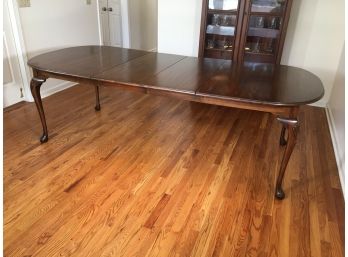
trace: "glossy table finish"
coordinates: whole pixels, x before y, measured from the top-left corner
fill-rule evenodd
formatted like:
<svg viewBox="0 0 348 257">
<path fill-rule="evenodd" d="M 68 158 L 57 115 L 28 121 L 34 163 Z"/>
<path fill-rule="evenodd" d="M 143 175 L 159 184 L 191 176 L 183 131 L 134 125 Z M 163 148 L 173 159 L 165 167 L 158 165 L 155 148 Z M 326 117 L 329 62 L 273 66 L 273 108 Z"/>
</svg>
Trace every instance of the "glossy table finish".
<svg viewBox="0 0 348 257">
<path fill-rule="evenodd" d="M 239 66 L 228 60 L 189 57 L 104 46 L 82 46 L 63 49 L 40 55 L 31 59 L 28 63 L 33 69 L 34 76 L 31 82 L 31 90 L 40 115 L 44 133 L 41 139 L 42 143 L 48 141 L 48 132 L 40 92 L 40 88 L 47 78 L 57 78 L 94 86 L 96 90 L 96 110 L 100 110 L 99 91 L 99 86 L 114 86 L 141 92 L 175 97 L 186 100 L 231 107 L 261 111 L 273 113 L 282 125 L 280 144 L 286 145 L 277 181 L 276 195 L 280 200 L 285 196 L 281 186 L 286 167 L 296 141 L 298 123 L 297 116 L 299 106 L 318 101 L 325 93 L 320 79 L 313 74 L 300 68 L 279 65 L 248 63 Z M 287 140 L 284 138 L 287 130 Z"/>
</svg>

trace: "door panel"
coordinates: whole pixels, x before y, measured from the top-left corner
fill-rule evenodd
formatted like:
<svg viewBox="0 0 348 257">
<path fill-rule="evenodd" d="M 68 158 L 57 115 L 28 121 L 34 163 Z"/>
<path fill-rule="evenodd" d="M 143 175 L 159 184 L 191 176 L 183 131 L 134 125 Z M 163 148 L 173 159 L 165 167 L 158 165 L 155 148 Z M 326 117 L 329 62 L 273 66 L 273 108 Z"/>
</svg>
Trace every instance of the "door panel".
<svg viewBox="0 0 348 257">
<path fill-rule="evenodd" d="M 109 18 L 107 13 L 105 12 L 101 12 L 100 15 L 100 17 L 102 25 L 102 32 L 103 44 L 106 45 L 110 45 L 110 41 L 109 24 Z"/>
<path fill-rule="evenodd" d="M 103 44 L 111 46 L 118 46 L 118 47 L 122 46 L 122 28 L 121 9 L 120 0 L 99 0 L 100 17 L 102 30 Z"/>
<path fill-rule="evenodd" d="M 203 0 L 200 43 L 199 56 L 212 58 L 227 59 L 237 62 L 240 52 L 239 52 L 241 41 L 241 34 L 243 23 L 243 18 L 245 2 L 249 0 Z"/>
<path fill-rule="evenodd" d="M 4 33 L 3 44 L 3 81 L 4 85 L 8 84 L 13 82 L 13 77 L 11 69 L 11 66 L 9 60 L 8 50 L 6 46 L 5 38 L 5 34 Z"/>
<path fill-rule="evenodd" d="M 252 0 L 251 7 L 251 12 L 254 13 L 267 13 L 278 14 L 280 15 L 284 10 L 286 2 L 286 0 Z"/>
<path fill-rule="evenodd" d="M 232 10 L 237 11 L 238 7 L 238 0 L 209 0 L 209 9 L 212 10 Z"/>
<path fill-rule="evenodd" d="M 120 1 L 116 0 L 110 0 L 108 1 L 109 19 L 110 39 L 110 45 L 113 46 L 122 46 L 122 29 L 121 14 Z"/>
<path fill-rule="evenodd" d="M 110 45 L 113 46 L 122 46 L 122 36 L 121 29 L 122 31 L 121 22 L 121 16 L 117 15 L 113 15 L 109 14 L 110 35 Z"/>
<path fill-rule="evenodd" d="M 284 42 L 284 20 L 289 19 L 285 16 L 290 12 L 287 9 L 288 4 L 292 0 L 246 0 L 245 14 L 243 20 L 243 30 L 242 40 L 244 45 L 239 49 L 239 60 L 246 62 L 252 62 L 279 63 L 282 50 L 282 45 Z"/>
<path fill-rule="evenodd" d="M 100 18 L 102 33 L 103 45 L 110 45 L 110 40 L 109 25 L 108 10 L 107 12 L 108 5 L 107 0 L 99 0 L 99 6 Z"/>
<path fill-rule="evenodd" d="M 108 7 L 111 8 L 112 8 L 112 10 L 110 9 L 109 8 L 110 14 L 118 15 L 121 15 L 121 12 L 120 1 L 114 0 L 108 0 Z"/>
<path fill-rule="evenodd" d="M 271 62 L 276 62 L 275 57 L 280 33 L 279 29 L 282 21 L 281 17 L 273 16 L 257 16 L 251 15 L 249 21 L 249 27 L 248 29 L 245 47 L 245 61 Z"/>
<path fill-rule="evenodd" d="M 3 93 L 4 107 L 14 104 L 23 100 L 21 96 L 21 88 L 23 88 L 23 83 L 20 70 L 18 57 L 15 44 L 13 32 L 8 9 L 8 5 L 7 0 L 3 2 L 4 11 L 3 22 L 4 22 L 3 29 L 3 72 L 4 76 L 3 85 Z"/>
</svg>

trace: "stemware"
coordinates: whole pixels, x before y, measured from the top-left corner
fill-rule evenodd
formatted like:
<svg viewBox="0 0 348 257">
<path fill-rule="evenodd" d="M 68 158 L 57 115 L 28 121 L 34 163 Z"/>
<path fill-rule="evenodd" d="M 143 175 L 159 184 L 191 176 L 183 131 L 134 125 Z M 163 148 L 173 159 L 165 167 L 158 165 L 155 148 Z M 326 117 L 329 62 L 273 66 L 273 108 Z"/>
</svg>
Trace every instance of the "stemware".
<svg viewBox="0 0 348 257">
<path fill-rule="evenodd" d="M 255 27 L 259 28 L 263 28 L 264 26 L 264 17 L 256 17 L 256 20 Z"/>
<path fill-rule="evenodd" d="M 269 28 L 273 29 L 277 29 L 278 28 L 278 24 L 277 19 L 276 17 L 272 17 L 269 27 Z"/>
<path fill-rule="evenodd" d="M 219 14 L 214 14 L 212 18 L 212 25 L 217 26 L 221 25 L 220 24 L 220 19 L 221 19 Z"/>
<path fill-rule="evenodd" d="M 260 37 L 258 37 L 256 43 L 254 43 L 253 48 L 253 52 L 258 53 L 259 53 L 261 49 L 260 50 L 261 46 Z"/>
<path fill-rule="evenodd" d="M 207 48 L 210 49 L 214 48 L 214 40 L 210 39 L 208 39 L 207 42 Z"/>
</svg>

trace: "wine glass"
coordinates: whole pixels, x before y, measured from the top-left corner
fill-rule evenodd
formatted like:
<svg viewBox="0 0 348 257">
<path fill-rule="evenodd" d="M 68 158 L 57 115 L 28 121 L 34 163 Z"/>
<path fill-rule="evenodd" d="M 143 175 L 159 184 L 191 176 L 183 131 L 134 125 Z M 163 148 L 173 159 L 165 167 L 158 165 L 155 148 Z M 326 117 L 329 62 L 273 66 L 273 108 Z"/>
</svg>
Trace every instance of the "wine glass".
<svg viewBox="0 0 348 257">
<path fill-rule="evenodd" d="M 208 39 L 207 42 L 207 48 L 210 49 L 214 48 L 214 40 L 210 39 Z"/>
<path fill-rule="evenodd" d="M 232 16 L 230 15 L 224 15 L 221 23 L 222 26 L 232 26 Z"/>
<path fill-rule="evenodd" d="M 260 37 L 258 37 L 256 43 L 254 43 L 253 50 L 253 52 L 258 53 L 260 52 Z"/>
<path fill-rule="evenodd" d="M 256 17 L 256 22 L 255 27 L 260 28 L 264 28 L 264 17 Z"/>
<path fill-rule="evenodd" d="M 212 18 L 212 25 L 217 26 L 219 26 L 220 22 L 220 15 L 218 14 L 214 14 Z"/>
<path fill-rule="evenodd" d="M 277 18 L 275 17 L 274 16 L 271 20 L 269 28 L 273 29 L 277 29 L 278 26 L 277 25 L 278 21 L 277 23 Z"/>
</svg>

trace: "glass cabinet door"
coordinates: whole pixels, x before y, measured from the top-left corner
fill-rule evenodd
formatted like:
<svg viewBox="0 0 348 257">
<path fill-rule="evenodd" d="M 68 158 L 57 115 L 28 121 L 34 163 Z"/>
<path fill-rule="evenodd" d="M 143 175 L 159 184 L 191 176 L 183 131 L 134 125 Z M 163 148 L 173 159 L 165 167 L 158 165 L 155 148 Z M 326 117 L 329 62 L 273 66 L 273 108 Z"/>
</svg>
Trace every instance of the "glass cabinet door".
<svg viewBox="0 0 348 257">
<path fill-rule="evenodd" d="M 202 0 L 203 4 L 200 32 L 199 51 L 199 57 L 203 57 L 222 59 L 229 59 L 236 63 L 251 62 L 258 63 L 262 62 L 279 64 L 281 59 L 290 13 L 291 7 L 293 0 Z"/>
<path fill-rule="evenodd" d="M 228 59 L 231 59 L 233 54 L 235 32 L 237 23 L 237 18 L 238 0 L 209 0 L 207 17 L 206 24 L 205 49 L 204 48 L 205 57 Z"/>
<path fill-rule="evenodd" d="M 283 13 L 285 6 L 286 0 L 252 0 L 251 12 L 258 13 L 270 13 L 277 14 L 281 15 Z"/>
<path fill-rule="evenodd" d="M 238 7 L 238 0 L 209 0 L 209 9 L 212 10 L 224 10 L 237 11 Z"/>
<path fill-rule="evenodd" d="M 280 33 L 285 5 L 285 0 L 251 0 L 251 9 L 245 45 L 244 49 L 245 53 L 244 57 L 244 61 L 257 62 L 275 62 L 277 52 Z"/>
</svg>

